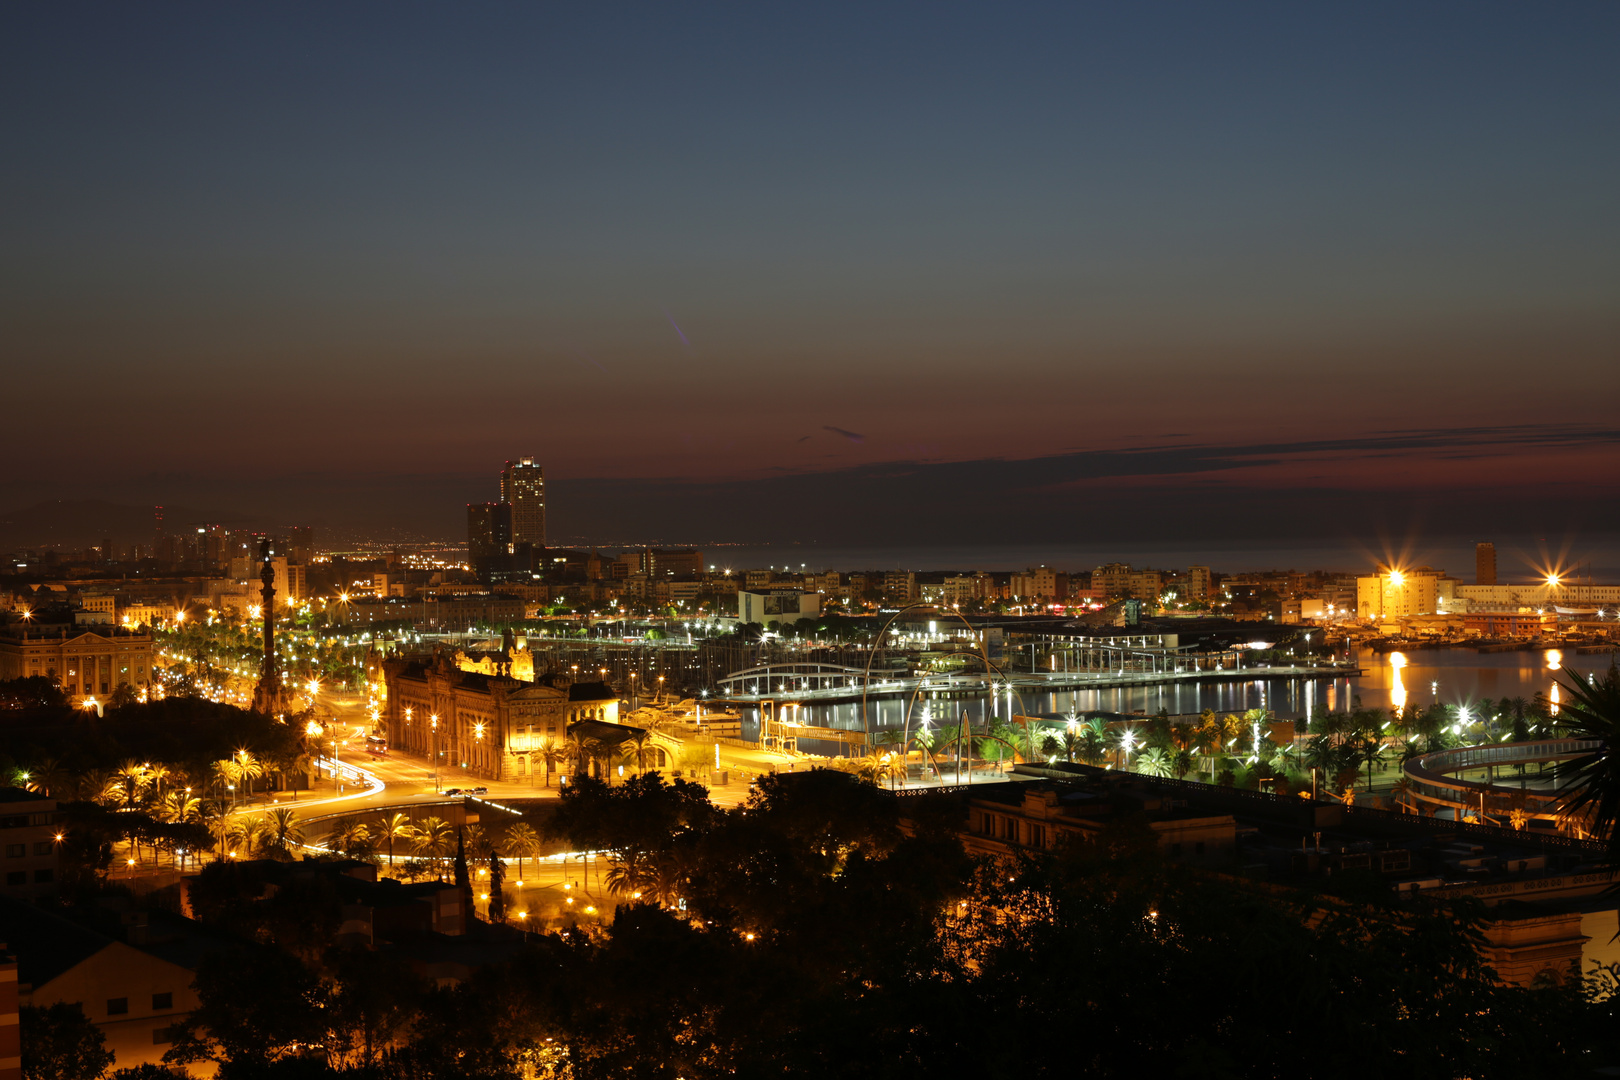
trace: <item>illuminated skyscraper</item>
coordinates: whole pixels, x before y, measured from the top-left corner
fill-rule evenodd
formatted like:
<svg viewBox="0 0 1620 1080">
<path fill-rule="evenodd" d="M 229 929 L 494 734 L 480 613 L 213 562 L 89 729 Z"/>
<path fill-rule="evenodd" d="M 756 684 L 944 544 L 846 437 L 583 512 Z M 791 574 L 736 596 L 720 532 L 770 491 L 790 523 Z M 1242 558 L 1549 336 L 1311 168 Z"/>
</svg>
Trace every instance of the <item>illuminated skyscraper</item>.
<svg viewBox="0 0 1620 1080">
<path fill-rule="evenodd" d="M 501 476 L 501 501 L 511 506 L 511 541 L 514 546 L 528 545 L 537 551 L 546 545 L 545 493 L 543 468 L 530 457 L 525 457 L 518 461 L 507 461 Z"/>
</svg>

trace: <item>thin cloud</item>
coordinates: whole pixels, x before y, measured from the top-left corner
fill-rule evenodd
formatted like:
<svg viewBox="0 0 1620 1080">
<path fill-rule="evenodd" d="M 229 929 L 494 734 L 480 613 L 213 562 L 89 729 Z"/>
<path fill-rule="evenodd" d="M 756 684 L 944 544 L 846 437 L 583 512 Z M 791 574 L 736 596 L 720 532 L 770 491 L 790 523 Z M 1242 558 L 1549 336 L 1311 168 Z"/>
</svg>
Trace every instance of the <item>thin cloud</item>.
<svg viewBox="0 0 1620 1080">
<path fill-rule="evenodd" d="M 834 426 L 826 425 L 823 430 L 839 435 L 855 443 L 864 443 L 866 436 Z"/>
</svg>

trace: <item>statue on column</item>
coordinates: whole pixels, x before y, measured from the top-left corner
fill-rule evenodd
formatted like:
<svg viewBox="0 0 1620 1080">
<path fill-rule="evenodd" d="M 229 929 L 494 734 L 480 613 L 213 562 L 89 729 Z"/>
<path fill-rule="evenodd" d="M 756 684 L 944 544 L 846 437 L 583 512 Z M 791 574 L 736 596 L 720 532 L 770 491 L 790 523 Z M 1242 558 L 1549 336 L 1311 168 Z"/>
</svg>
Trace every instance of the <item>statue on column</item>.
<svg viewBox="0 0 1620 1080">
<path fill-rule="evenodd" d="M 279 672 L 279 667 L 274 645 L 275 599 L 275 575 L 269 539 L 261 540 L 260 554 L 262 559 L 260 575 L 261 585 L 261 612 L 263 619 L 263 655 L 261 675 L 255 691 L 253 709 L 275 717 L 286 711 L 287 703 Z"/>
</svg>

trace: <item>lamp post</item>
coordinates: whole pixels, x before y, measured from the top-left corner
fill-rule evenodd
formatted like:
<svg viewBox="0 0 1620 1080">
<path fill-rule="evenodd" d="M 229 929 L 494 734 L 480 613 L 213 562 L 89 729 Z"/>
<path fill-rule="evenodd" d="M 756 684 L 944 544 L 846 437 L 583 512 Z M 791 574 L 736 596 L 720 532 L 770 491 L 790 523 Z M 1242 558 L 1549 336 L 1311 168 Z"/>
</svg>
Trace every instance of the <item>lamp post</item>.
<svg viewBox="0 0 1620 1080">
<path fill-rule="evenodd" d="M 430 725 L 431 751 L 433 758 L 433 766 L 435 790 L 437 794 L 440 790 L 440 782 L 437 743 L 437 734 L 438 717 L 433 713 L 430 717 Z"/>
</svg>

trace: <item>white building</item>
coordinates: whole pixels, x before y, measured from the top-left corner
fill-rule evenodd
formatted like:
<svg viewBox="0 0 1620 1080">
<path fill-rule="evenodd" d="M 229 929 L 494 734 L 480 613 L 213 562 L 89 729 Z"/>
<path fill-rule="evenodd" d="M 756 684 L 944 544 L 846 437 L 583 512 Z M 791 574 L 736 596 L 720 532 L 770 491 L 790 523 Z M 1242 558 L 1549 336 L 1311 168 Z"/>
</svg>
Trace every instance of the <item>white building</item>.
<svg viewBox="0 0 1620 1080">
<path fill-rule="evenodd" d="M 807 618 L 818 618 L 821 612 L 821 597 L 819 593 L 804 591 L 796 587 L 790 589 L 762 591 L 738 590 L 738 617 L 740 622 L 767 625 L 773 621 L 782 624 L 792 623 Z"/>
</svg>

